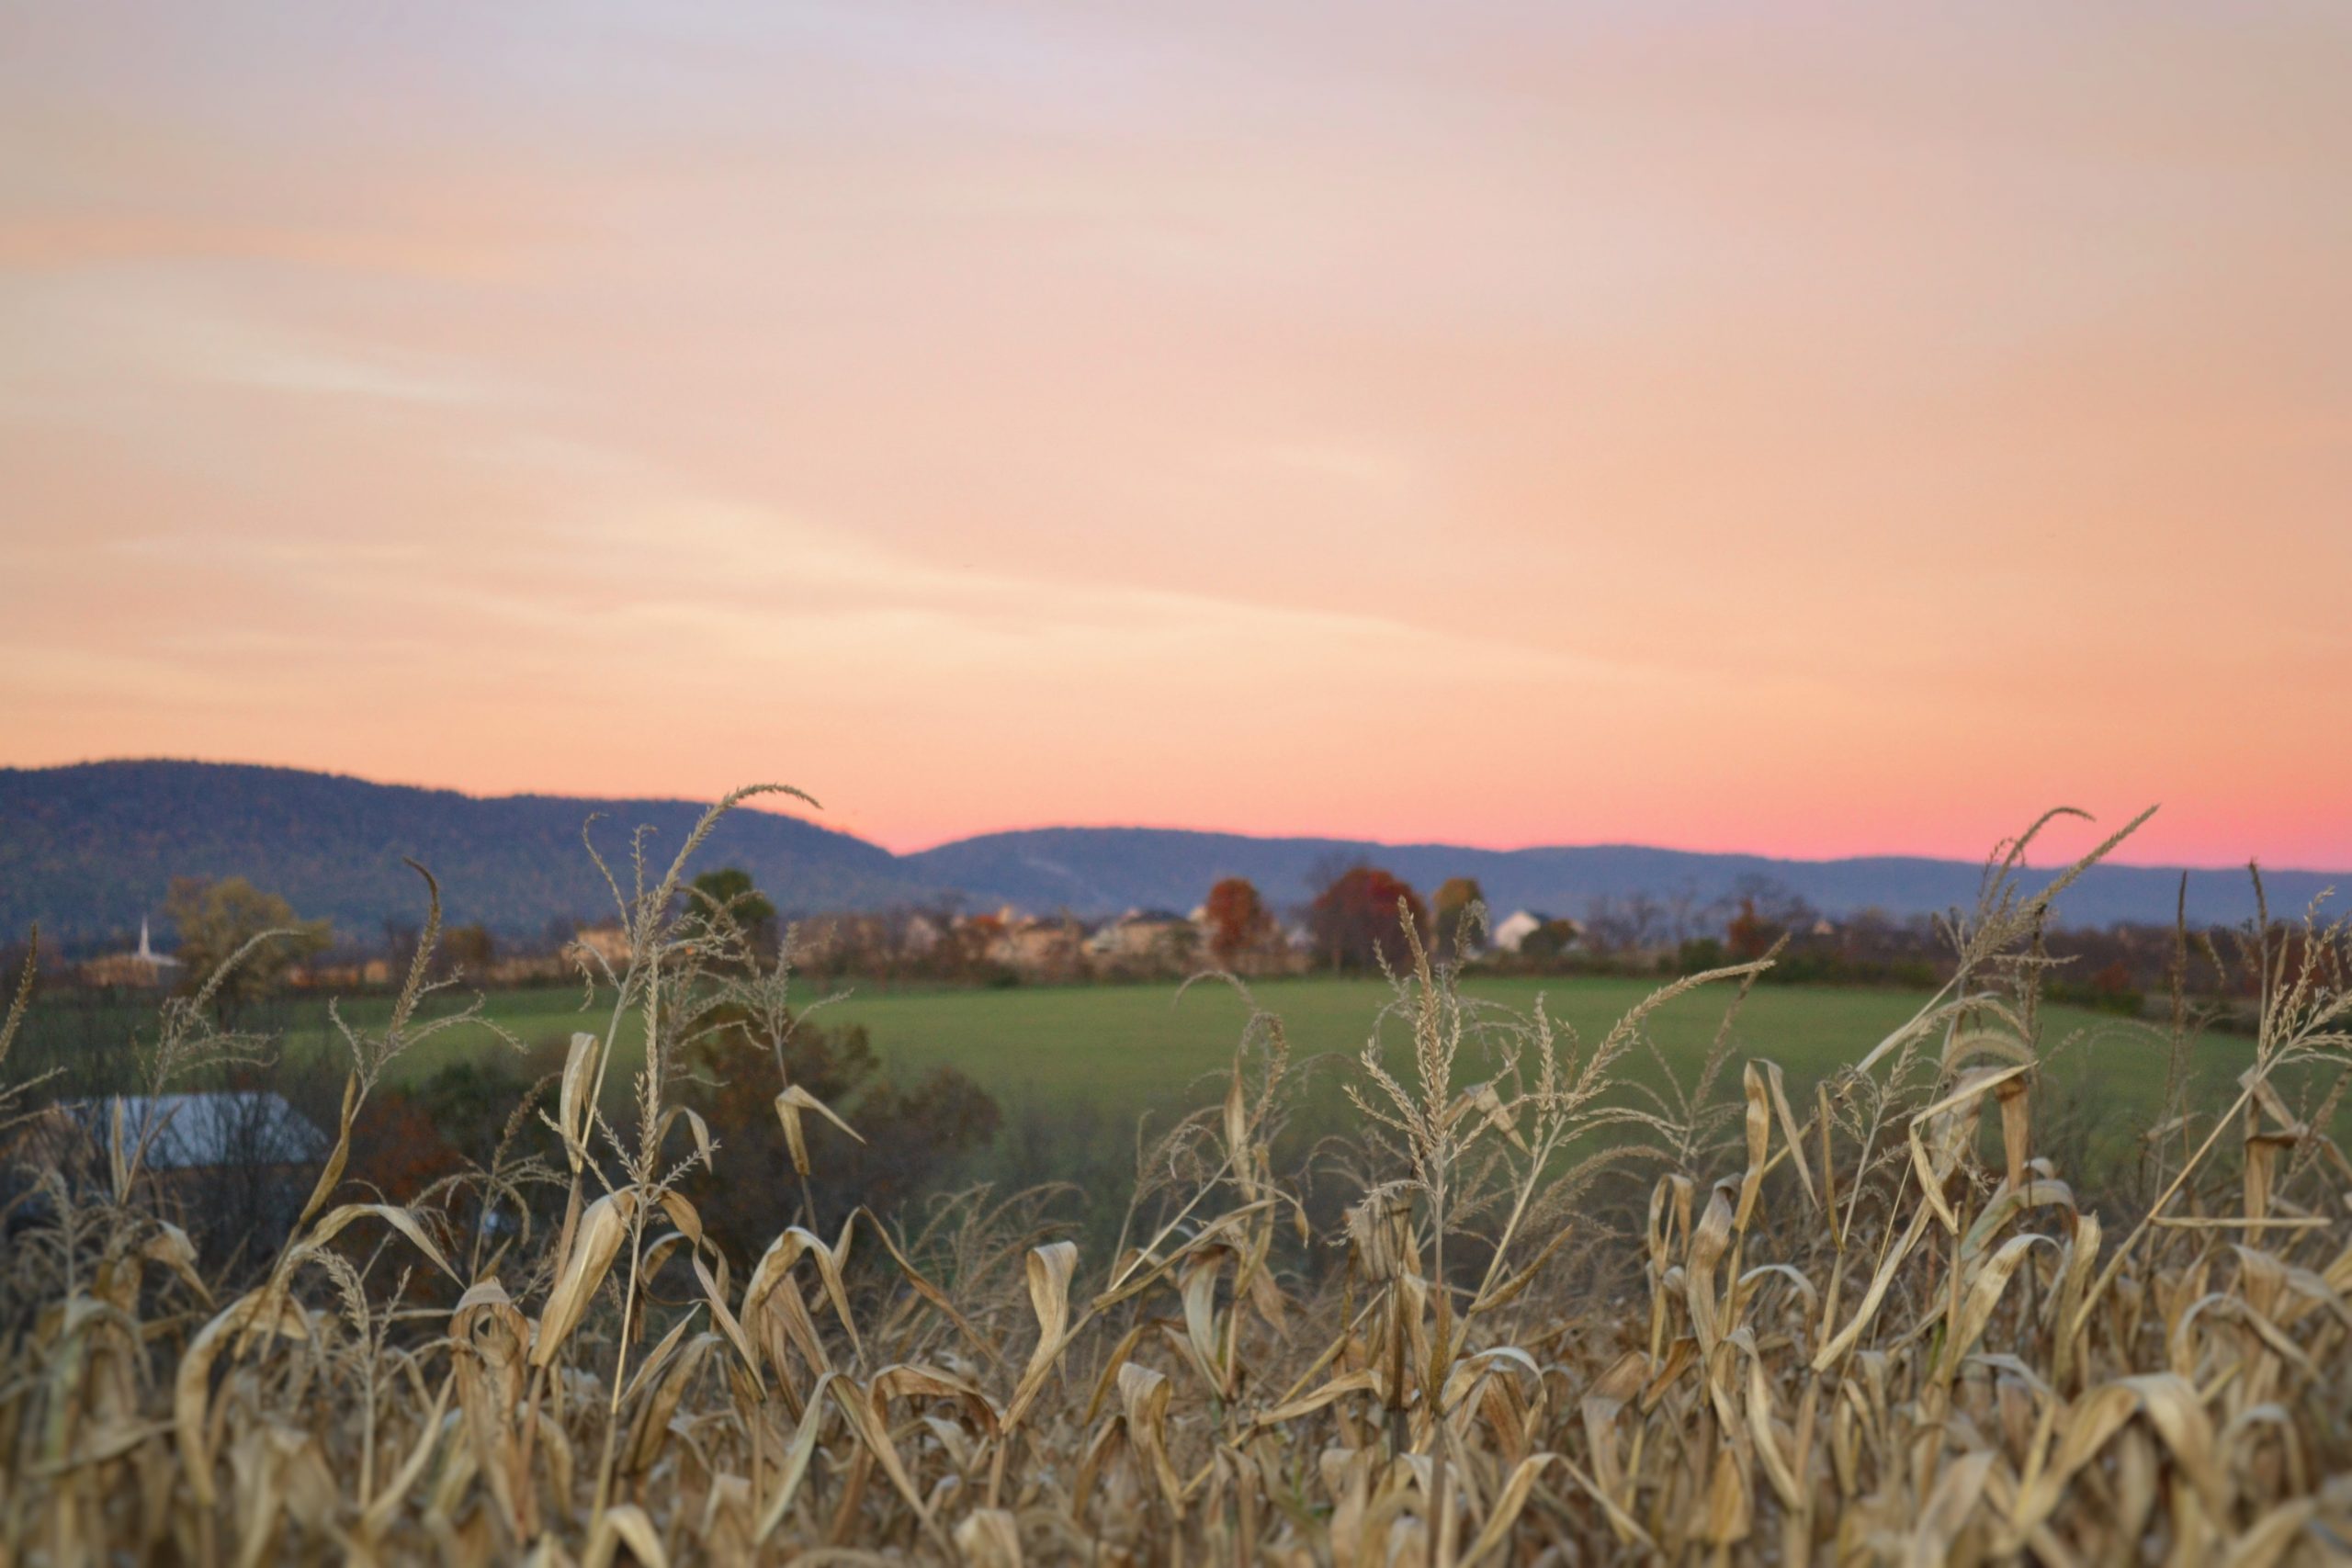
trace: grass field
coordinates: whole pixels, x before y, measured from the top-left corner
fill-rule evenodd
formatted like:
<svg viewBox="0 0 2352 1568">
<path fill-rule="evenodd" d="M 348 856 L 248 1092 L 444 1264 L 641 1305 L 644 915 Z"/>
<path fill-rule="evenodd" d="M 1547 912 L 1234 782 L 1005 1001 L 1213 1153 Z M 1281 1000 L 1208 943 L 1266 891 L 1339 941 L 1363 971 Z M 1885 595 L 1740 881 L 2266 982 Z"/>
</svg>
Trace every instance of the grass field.
<svg viewBox="0 0 2352 1568">
<path fill-rule="evenodd" d="M 904 1082 L 943 1064 L 962 1070 L 996 1096 L 1010 1122 L 1026 1116 L 1082 1120 L 1125 1142 L 1147 1111 L 1158 1125 L 1220 1093 L 1249 1006 L 1228 987 L 1162 985 L 854 990 L 814 1015 L 828 1026 L 864 1025 L 886 1070 Z M 2051 1006 L 2041 1017 L 2048 1071 L 2041 1091 L 2075 1115 L 2103 1156 L 2150 1122 L 2163 1095 L 2164 1043 L 2148 1026 L 2082 1010 Z M 1737 1097 L 1736 1064 L 1752 1055 L 1780 1063 L 1794 1093 L 1863 1054 L 1923 1004 L 1921 993 L 1890 989 L 1759 986 L 1733 1021 L 1733 1068 L 1716 1092 Z M 1382 982 L 1318 977 L 1265 982 L 1254 989 L 1258 1005 L 1282 1018 L 1295 1059 L 1329 1057 L 1309 1090 L 1309 1112 L 1337 1109 L 1342 1082 L 1389 995 Z M 1548 1014 L 1589 1043 L 1655 988 L 1651 980 L 1590 977 L 1472 979 L 1464 991 L 1480 1001 L 1525 1012 L 1542 997 Z M 575 1029 L 602 1030 L 609 1016 L 608 998 L 584 1011 L 577 987 L 491 993 L 487 1012 L 528 1044 L 562 1042 Z M 1677 998 L 1647 1020 L 1648 1036 L 1686 1082 L 1703 1058 L 1734 992 L 1721 986 Z M 413 1080 L 470 1053 L 503 1050 L 486 1030 L 458 1030 L 440 1036 L 400 1063 L 400 1072 Z M 329 1045 L 323 1003 L 300 998 L 277 1005 L 272 1021 L 294 1053 Z M 2244 1062 L 2247 1042 L 2222 1035 L 2200 1043 L 2197 1066 L 2209 1091 L 2229 1083 Z M 387 1004 L 378 998 L 345 1004 L 345 1015 L 364 1026 L 379 1021 Z M 620 1066 L 634 1066 L 634 1021 L 624 1027 Z M 1657 1065 L 1636 1056 L 1630 1076 L 1657 1079 Z M 1474 1055 L 1464 1069 L 1472 1082 L 1491 1069 Z"/>
</svg>

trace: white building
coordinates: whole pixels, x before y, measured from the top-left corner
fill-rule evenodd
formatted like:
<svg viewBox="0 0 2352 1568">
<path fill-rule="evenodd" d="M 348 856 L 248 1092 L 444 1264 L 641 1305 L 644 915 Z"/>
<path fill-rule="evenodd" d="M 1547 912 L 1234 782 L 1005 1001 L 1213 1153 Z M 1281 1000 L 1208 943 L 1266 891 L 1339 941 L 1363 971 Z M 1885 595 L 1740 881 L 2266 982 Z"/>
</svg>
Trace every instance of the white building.
<svg viewBox="0 0 2352 1568">
<path fill-rule="evenodd" d="M 1521 908 L 1496 924 L 1488 934 L 1487 945 L 1496 951 L 1517 953 L 1527 938 L 1547 923 L 1547 917 Z"/>
</svg>

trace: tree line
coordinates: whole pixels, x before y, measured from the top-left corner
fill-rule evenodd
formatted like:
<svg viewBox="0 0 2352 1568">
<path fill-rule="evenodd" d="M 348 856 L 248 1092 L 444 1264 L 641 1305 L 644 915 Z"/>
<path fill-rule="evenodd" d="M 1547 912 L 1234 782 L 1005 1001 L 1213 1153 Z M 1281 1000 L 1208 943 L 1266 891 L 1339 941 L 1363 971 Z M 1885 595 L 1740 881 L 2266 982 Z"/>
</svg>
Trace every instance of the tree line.
<svg viewBox="0 0 2352 1568">
<path fill-rule="evenodd" d="M 1508 973 L 1682 975 L 1777 953 L 1770 982 L 1934 986 L 1949 969 L 1949 947 L 1932 917 L 1862 909 L 1830 919 L 1778 883 L 1750 876 L 1726 896 L 1703 901 L 1692 891 L 1592 897 L 1576 915 L 1513 916 L 1507 943 L 1476 878 L 1452 877 L 1428 896 L 1385 867 L 1357 860 L 1317 866 L 1306 880 L 1305 900 L 1283 907 L 1244 876 L 1217 880 L 1191 916 L 1158 915 L 1152 940 L 1091 963 L 1026 960 L 1053 943 L 1022 945 L 1016 926 L 1065 930 L 1062 952 L 1077 953 L 1090 929 L 1066 914 L 1021 920 L 944 909 L 850 916 L 803 924 L 797 952 L 823 978 L 1010 984 L 1096 978 L 1166 978 L 1214 968 L 1246 974 L 1372 974 L 1408 965 L 1405 926 L 1440 960 Z M 177 947 L 152 979 L 187 993 L 243 949 L 254 948 L 209 1001 L 224 1026 L 262 1000 L 305 984 L 349 990 L 398 983 L 415 953 L 416 928 L 388 921 L 375 956 L 360 964 L 322 919 L 303 917 L 284 897 L 233 877 L 174 880 L 162 910 Z M 2045 934 L 2052 999 L 2132 1013 L 2168 986 L 2180 961 L 2171 926 L 2054 929 Z M 435 972 L 477 987 L 561 978 L 575 967 L 582 921 L 554 919 L 539 945 L 503 943 L 479 924 L 443 931 Z M 682 897 L 737 910 L 751 949 L 774 953 L 785 936 L 776 906 L 743 869 L 729 866 L 702 874 Z M 2231 982 L 2192 950 L 2188 990 L 2221 995 Z"/>
</svg>

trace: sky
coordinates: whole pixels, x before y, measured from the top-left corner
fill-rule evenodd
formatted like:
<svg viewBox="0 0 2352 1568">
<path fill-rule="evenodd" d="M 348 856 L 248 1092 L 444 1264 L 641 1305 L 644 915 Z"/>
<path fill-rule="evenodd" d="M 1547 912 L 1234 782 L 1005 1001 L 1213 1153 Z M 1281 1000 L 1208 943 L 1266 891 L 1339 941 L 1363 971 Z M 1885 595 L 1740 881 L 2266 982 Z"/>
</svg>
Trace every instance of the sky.
<svg viewBox="0 0 2352 1568">
<path fill-rule="evenodd" d="M 816 795 L 825 821 L 902 850 L 996 828 L 1115 822 L 1510 845 L 1622 841 L 1791 854 L 1977 853 L 2055 804 L 2116 822 L 2162 804 L 2124 859 L 2352 868 L 2352 18 L 2343 5 L 1000 4 L 19 4 L 0 7 L 0 765 L 158 755 L 278 763 L 485 793 L 707 795 L 771 778 Z"/>
</svg>

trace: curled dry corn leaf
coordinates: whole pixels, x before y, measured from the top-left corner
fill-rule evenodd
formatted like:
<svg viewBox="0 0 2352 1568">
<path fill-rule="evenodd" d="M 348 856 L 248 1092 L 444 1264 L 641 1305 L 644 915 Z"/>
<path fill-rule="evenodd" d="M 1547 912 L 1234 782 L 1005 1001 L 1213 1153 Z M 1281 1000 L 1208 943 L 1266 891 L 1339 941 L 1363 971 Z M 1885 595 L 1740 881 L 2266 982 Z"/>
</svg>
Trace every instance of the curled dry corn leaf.
<svg viewBox="0 0 2352 1568">
<path fill-rule="evenodd" d="M 408 1208 L 385 1203 L 358 1203 L 343 1205 L 321 1216 L 313 1224 L 307 1245 L 315 1247 L 323 1246 L 354 1221 L 366 1217 L 380 1218 L 396 1229 L 446 1275 L 454 1280 L 458 1278 L 457 1271 Z"/>
<path fill-rule="evenodd" d="M 1760 1067 L 1769 1094 L 1784 1136 L 1786 1152 L 1794 1167 L 1806 1199 L 1816 1208 L 1821 1207 L 1821 1199 L 1816 1191 L 1804 1146 L 1804 1141 L 1794 1117 L 1786 1095 L 1782 1070 L 1777 1063 L 1760 1057 L 1743 1071 L 1751 1074 Z"/>
<path fill-rule="evenodd" d="M 830 1247 L 813 1233 L 798 1225 L 786 1228 L 763 1253 L 747 1280 L 738 1319 L 745 1324 L 753 1321 L 764 1303 L 780 1292 L 791 1294 L 790 1272 L 801 1256 L 814 1258 L 823 1288 L 836 1316 L 858 1354 L 864 1354 L 841 1269 L 851 1232 L 845 1225 L 839 1247 Z M 793 1293 L 791 1305 L 799 1302 Z"/>
<path fill-rule="evenodd" d="M 629 1232 L 639 1201 L 635 1190 L 623 1189 L 598 1200 L 585 1209 L 571 1247 L 546 1303 L 530 1358 L 533 1366 L 548 1367 L 578 1325 Z"/>
<path fill-rule="evenodd" d="M 582 1560 L 582 1568 L 610 1568 L 621 1546 L 626 1544 L 642 1568 L 667 1568 L 669 1557 L 652 1520 L 639 1506 L 626 1504 L 610 1507 L 596 1520 Z"/>
<path fill-rule="evenodd" d="M 1166 1420 L 1173 1386 L 1162 1373 L 1129 1361 L 1120 1368 L 1117 1378 L 1121 1422 L 1127 1440 L 1144 1459 L 1167 1506 L 1174 1513 L 1182 1513 L 1183 1488 L 1166 1454 Z"/>
<path fill-rule="evenodd" d="M 1016 1426 L 1043 1390 L 1069 1336 L 1070 1318 L 1070 1288 L 1079 1256 L 1074 1243 L 1056 1242 L 1030 1248 L 1024 1262 L 1027 1290 L 1039 1337 L 1006 1412 L 1005 1424 Z"/>
<path fill-rule="evenodd" d="M 213 1456 L 205 1436 L 210 1374 L 226 1337 L 251 1329 L 304 1338 L 311 1335 L 310 1317 L 301 1305 L 264 1288 L 240 1298 L 205 1325 L 184 1351 L 175 1373 L 174 1405 L 176 1438 L 191 1486 L 198 1502 L 209 1505 L 214 1500 Z"/>
<path fill-rule="evenodd" d="M 1223 1361 L 1224 1337 L 1216 1308 L 1216 1279 L 1232 1253 L 1223 1246 L 1200 1248 L 1192 1253 L 1182 1273 L 1180 1288 L 1185 1324 L 1185 1345 L 1194 1368 L 1204 1383 L 1224 1397 L 1231 1396 L 1230 1375 Z"/>
<path fill-rule="evenodd" d="M 598 1036 L 582 1031 L 572 1034 L 560 1082 L 558 1123 L 571 1169 L 576 1173 L 582 1168 L 590 1118 L 594 1111 L 592 1100 L 601 1065 Z"/>
<path fill-rule="evenodd" d="M 1001 1424 L 1001 1412 L 973 1382 L 933 1367 L 910 1364 L 896 1364 L 877 1371 L 868 1386 L 869 1400 L 878 1416 L 892 1401 L 899 1399 L 949 1400 L 957 1404 L 983 1437 L 995 1437 Z"/>
<path fill-rule="evenodd" d="M 1023 1560 L 1017 1520 L 1013 1514 L 1001 1508 L 976 1508 L 956 1526 L 954 1536 L 956 1546 L 969 1568 L 1022 1568 Z"/>
<path fill-rule="evenodd" d="M 1984 1333 L 2009 1281 L 2027 1258 L 2028 1250 L 2034 1246 L 2049 1246 L 2054 1252 L 2059 1245 L 2051 1237 L 2026 1232 L 2006 1240 L 1969 1283 L 1959 1321 L 1949 1337 L 1946 1359 L 1954 1361 L 1969 1353 Z"/>
<path fill-rule="evenodd" d="M 814 1111 L 860 1144 L 865 1141 L 851 1125 L 816 1097 L 798 1085 L 788 1085 L 775 1097 L 775 1106 L 786 1139 L 790 1156 L 796 1172 L 802 1176 L 810 1175 L 811 1168 L 802 1118 L 804 1112 Z"/>
</svg>

